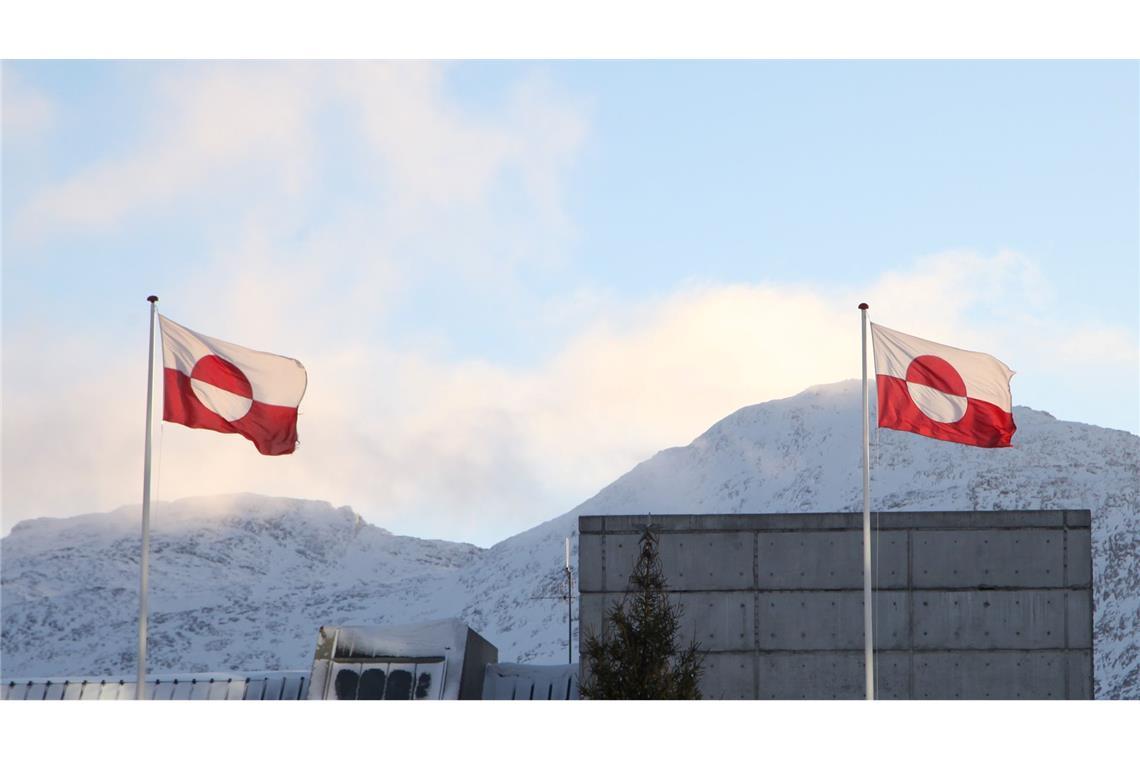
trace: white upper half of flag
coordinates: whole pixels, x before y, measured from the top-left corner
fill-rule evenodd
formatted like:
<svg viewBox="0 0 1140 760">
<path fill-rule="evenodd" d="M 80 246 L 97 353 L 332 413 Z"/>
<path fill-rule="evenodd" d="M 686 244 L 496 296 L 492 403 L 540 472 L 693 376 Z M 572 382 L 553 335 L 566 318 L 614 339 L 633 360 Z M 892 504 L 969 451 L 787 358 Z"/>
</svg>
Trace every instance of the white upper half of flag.
<svg viewBox="0 0 1140 760">
<path fill-rule="evenodd" d="M 164 367 L 176 370 L 190 377 L 196 364 L 205 356 L 216 355 L 237 367 L 248 379 L 254 399 L 262 403 L 278 406 L 298 407 L 307 387 L 307 372 L 300 362 L 291 358 L 250 349 L 197 333 L 159 315 Z"/>
<path fill-rule="evenodd" d="M 871 323 L 876 375 L 884 375 L 906 380 L 911 363 L 920 356 L 936 356 L 948 362 L 960 375 L 965 385 L 968 397 L 990 403 L 1006 412 L 1012 412 L 1012 401 L 1009 382 L 1015 373 L 1001 361 L 988 354 L 960 349 L 906 334 Z"/>
</svg>

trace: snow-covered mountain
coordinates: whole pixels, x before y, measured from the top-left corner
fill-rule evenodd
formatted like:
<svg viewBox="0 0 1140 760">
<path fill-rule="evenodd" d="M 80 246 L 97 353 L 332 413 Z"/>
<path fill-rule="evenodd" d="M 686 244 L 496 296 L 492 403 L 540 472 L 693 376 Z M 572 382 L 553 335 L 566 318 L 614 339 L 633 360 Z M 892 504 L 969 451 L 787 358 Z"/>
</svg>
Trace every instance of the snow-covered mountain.
<svg viewBox="0 0 1140 760">
<path fill-rule="evenodd" d="M 402 622 L 405 615 L 417 619 L 426 602 L 422 589 L 453 588 L 461 568 L 476 562 L 485 551 L 472 545 L 397 536 L 367 523 L 347 506 L 335 509 L 327 503 L 243 494 L 152 503 L 149 641 L 149 667 L 154 673 L 307 668 L 311 662 L 319 624 L 352 620 Z M 65 519 L 38 519 L 19 522 L 2 542 L 2 675 L 131 674 L 136 666 L 138 588 L 139 506 Z"/>
<path fill-rule="evenodd" d="M 562 662 L 566 651 L 565 601 L 559 601 L 563 538 L 575 531 L 579 514 L 856 511 L 862 507 L 858 381 L 813 387 L 794 397 L 746 407 L 725 418 L 687 446 L 665 450 L 641 464 L 572 511 L 489 548 L 396 536 L 365 522 L 347 507 L 245 494 L 156 505 L 152 512 L 151 670 L 169 672 L 306 668 L 310 664 L 318 625 L 330 623 L 400 623 L 454 615 L 462 617 L 499 647 L 502 661 Z M 872 442 L 872 487 L 875 510 L 1088 508 L 1093 513 L 1096 695 L 1101 698 L 1140 698 L 1140 438 L 1129 433 L 1058 420 L 1043 412 L 1016 406 L 1017 431 L 1012 449 L 980 450 L 883 429 Z M 4 677 L 131 673 L 133 669 L 137 600 L 138 508 L 131 506 L 111 513 L 20 522 L 2 542 L 2 670 Z"/>
</svg>

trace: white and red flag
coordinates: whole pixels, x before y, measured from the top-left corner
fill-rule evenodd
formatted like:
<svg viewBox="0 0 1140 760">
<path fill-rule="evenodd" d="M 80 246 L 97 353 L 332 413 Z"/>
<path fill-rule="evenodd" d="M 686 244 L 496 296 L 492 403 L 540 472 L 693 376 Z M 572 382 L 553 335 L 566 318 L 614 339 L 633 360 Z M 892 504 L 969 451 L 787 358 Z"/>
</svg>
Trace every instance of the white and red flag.
<svg viewBox="0 0 1140 760">
<path fill-rule="evenodd" d="M 297 412 L 307 386 L 307 375 L 303 365 L 295 359 L 253 350 L 196 333 L 160 315 L 164 373 L 164 420 L 196 428 L 239 434 L 250 440 L 262 455 L 292 454 L 297 443 Z"/>
<path fill-rule="evenodd" d="M 996 358 L 987 354 L 959 349 L 895 331 L 873 323 L 871 329 L 873 342 L 878 404 L 878 425 L 947 441 L 989 448 L 1008 447 L 1015 431 L 1009 382 L 1014 372 Z"/>
</svg>

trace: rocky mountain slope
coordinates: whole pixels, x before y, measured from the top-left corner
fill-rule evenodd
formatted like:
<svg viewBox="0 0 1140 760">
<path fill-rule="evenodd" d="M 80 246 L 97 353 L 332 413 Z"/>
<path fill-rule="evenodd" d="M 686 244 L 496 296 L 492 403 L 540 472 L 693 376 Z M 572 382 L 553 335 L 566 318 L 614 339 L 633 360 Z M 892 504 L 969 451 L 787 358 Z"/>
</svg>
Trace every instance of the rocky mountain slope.
<svg viewBox="0 0 1140 760">
<path fill-rule="evenodd" d="M 458 614 L 496 644 L 504 661 L 561 662 L 567 652 L 565 602 L 560 599 L 563 537 L 575 533 L 578 514 L 853 511 L 861 509 L 860 383 L 848 380 L 739 410 L 684 447 L 665 450 L 641 464 L 572 511 L 485 550 L 468 545 L 395 536 L 360 519 L 346 506 L 244 495 L 155 505 L 153 523 L 151 670 L 168 672 L 307 668 L 319 625 L 327 623 L 401 623 Z M 1091 508 L 1096 596 L 1094 631 L 1098 698 L 1140 698 L 1140 438 L 1129 433 L 1055 419 L 1046 413 L 1016 406 L 1017 432 L 1012 449 L 980 450 L 883 429 L 872 441 L 874 510 Z M 63 520 L 32 520 L 17 525 L 2 544 L 2 670 L 4 677 L 132 672 L 137 594 L 138 517 L 136 508 Z"/>
</svg>

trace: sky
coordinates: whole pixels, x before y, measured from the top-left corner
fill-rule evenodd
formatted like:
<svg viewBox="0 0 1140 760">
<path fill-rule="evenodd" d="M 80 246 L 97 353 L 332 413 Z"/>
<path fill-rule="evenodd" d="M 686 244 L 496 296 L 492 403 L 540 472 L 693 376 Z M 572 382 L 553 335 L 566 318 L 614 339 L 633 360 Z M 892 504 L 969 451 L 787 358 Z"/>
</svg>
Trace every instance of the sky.
<svg viewBox="0 0 1140 760">
<path fill-rule="evenodd" d="M 859 375 L 859 301 L 869 302 L 873 321 L 933 340 L 995 355 L 1015 370 L 1013 400 L 1067 419 L 1140 433 L 1140 66 L 1135 62 L 574 62 L 331 63 L 6 61 L 2 67 L 2 525 L 5 534 L 20 520 L 106 510 L 141 501 L 149 293 L 158 294 L 161 313 L 203 334 L 300 359 L 310 374 L 294 456 L 262 458 L 245 439 L 165 424 L 155 426 L 155 499 L 243 491 L 347 503 L 371 522 L 398 533 L 489 545 L 572 508 L 660 449 L 686 444 L 735 409 Z"/>
</svg>

